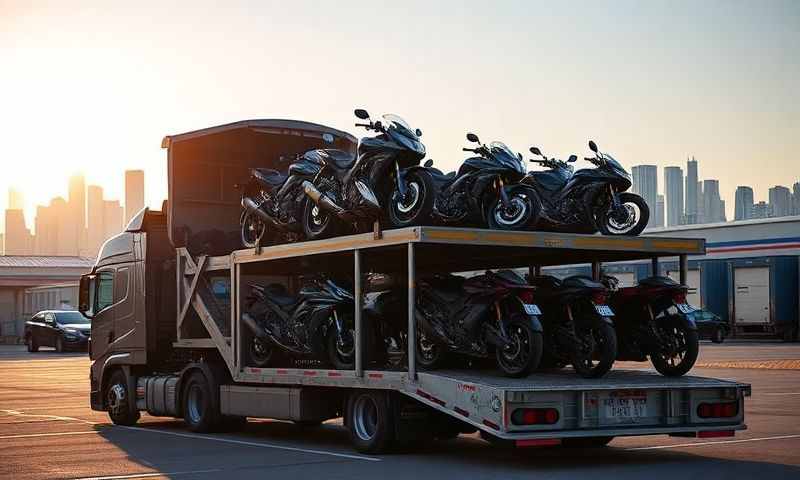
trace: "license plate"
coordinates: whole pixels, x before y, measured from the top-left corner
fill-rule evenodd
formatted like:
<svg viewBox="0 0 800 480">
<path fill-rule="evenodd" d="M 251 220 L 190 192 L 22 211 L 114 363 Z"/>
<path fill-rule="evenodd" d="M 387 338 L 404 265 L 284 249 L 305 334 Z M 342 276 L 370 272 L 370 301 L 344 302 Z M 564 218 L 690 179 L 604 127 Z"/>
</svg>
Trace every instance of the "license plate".
<svg viewBox="0 0 800 480">
<path fill-rule="evenodd" d="M 603 316 L 614 316 L 614 313 L 610 306 L 606 305 L 595 305 L 595 310 L 596 308 L 597 313 Z"/>
<path fill-rule="evenodd" d="M 635 390 L 625 391 L 612 391 L 601 399 L 601 403 L 603 411 L 603 417 L 611 423 L 641 423 L 648 415 L 648 400 L 646 392 Z"/>
<path fill-rule="evenodd" d="M 695 309 L 694 307 L 686 303 L 679 303 L 675 304 L 679 312 L 686 314 L 693 312 Z"/>
<path fill-rule="evenodd" d="M 540 308 L 535 304 L 523 304 L 526 314 L 531 315 L 540 315 L 542 314 Z"/>
</svg>

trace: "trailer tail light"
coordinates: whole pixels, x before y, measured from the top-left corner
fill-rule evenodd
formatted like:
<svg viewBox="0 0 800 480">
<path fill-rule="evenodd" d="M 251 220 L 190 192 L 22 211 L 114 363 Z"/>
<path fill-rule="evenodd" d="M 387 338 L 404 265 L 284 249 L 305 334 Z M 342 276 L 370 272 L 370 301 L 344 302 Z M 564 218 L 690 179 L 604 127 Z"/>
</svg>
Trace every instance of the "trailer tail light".
<svg viewBox="0 0 800 480">
<path fill-rule="evenodd" d="M 697 416 L 704 419 L 715 418 L 731 418 L 737 416 L 738 412 L 738 402 L 720 402 L 718 403 L 701 403 L 697 408 Z"/>
<path fill-rule="evenodd" d="M 559 413 L 557 409 L 553 408 L 518 408 L 511 414 L 511 422 L 515 425 L 551 425 L 557 423 L 559 419 Z"/>
<path fill-rule="evenodd" d="M 592 302 L 596 305 L 604 305 L 606 302 L 606 294 L 602 292 L 597 292 L 592 294 Z"/>
<path fill-rule="evenodd" d="M 531 289 L 527 289 L 519 292 L 518 297 L 524 304 L 530 304 L 535 303 L 534 300 L 534 291 Z"/>
</svg>

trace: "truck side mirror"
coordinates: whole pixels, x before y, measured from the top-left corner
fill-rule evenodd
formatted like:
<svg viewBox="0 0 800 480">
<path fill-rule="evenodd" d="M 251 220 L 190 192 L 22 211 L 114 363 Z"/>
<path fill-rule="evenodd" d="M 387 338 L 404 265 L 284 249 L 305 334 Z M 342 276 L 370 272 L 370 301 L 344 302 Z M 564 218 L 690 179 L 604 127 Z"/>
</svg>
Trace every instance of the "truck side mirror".
<svg viewBox="0 0 800 480">
<path fill-rule="evenodd" d="M 94 314 L 95 281 L 96 275 L 83 275 L 80 280 L 79 293 L 79 302 L 78 311 L 88 318 L 92 318 Z"/>
</svg>

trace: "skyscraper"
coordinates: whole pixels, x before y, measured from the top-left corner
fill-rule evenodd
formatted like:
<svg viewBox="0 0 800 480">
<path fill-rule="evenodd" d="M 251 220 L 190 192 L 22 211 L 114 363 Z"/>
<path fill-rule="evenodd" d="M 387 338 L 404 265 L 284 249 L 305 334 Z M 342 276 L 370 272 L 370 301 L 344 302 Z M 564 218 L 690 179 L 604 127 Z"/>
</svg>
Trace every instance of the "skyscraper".
<svg viewBox="0 0 800 480">
<path fill-rule="evenodd" d="M 748 186 L 738 186 L 735 193 L 735 209 L 734 220 L 743 220 L 750 219 L 752 215 L 754 203 L 753 194 L 753 190 Z"/>
<path fill-rule="evenodd" d="M 769 189 L 769 203 L 772 215 L 772 216 L 777 217 L 787 216 L 791 214 L 791 194 L 788 188 L 783 186 L 776 186 Z"/>
<path fill-rule="evenodd" d="M 641 196 L 645 201 L 652 213 L 656 209 L 657 193 L 658 189 L 657 184 L 657 167 L 653 165 L 641 165 L 632 167 L 633 181 L 633 192 Z M 647 226 L 649 228 L 655 225 L 656 215 L 651 213 Z"/>
<path fill-rule="evenodd" d="M 664 201 L 664 196 L 659 194 L 658 193 L 656 202 L 655 223 L 654 227 L 659 228 L 664 227 L 664 212 L 665 208 Z"/>
<path fill-rule="evenodd" d="M 25 224 L 23 210 L 19 209 L 7 209 L 5 212 L 5 255 L 27 255 L 31 254 L 31 248 L 32 240 L 30 232 Z"/>
<path fill-rule="evenodd" d="M 702 182 L 698 181 L 696 185 L 697 201 L 694 218 L 694 223 L 700 224 L 705 222 L 705 212 L 704 210 L 705 206 L 703 186 Z"/>
<path fill-rule="evenodd" d="M 9 188 L 8 193 L 8 204 L 7 208 L 14 210 L 24 210 L 24 197 L 22 193 L 14 188 Z"/>
<path fill-rule="evenodd" d="M 106 239 L 106 232 L 104 224 L 104 209 L 103 188 L 95 185 L 89 185 L 87 191 L 87 208 L 88 230 L 88 252 L 92 256 L 97 254 L 102 244 Z"/>
<path fill-rule="evenodd" d="M 683 172 L 680 167 L 671 166 L 664 169 L 666 202 L 667 222 L 668 227 L 682 224 L 684 219 L 684 187 Z"/>
<path fill-rule="evenodd" d="M 67 202 L 67 215 L 72 225 L 73 233 L 69 234 L 63 239 L 59 234 L 59 243 L 65 243 L 62 247 L 64 252 L 73 252 L 66 255 L 79 255 L 80 251 L 85 249 L 86 243 L 86 195 L 84 177 L 78 173 L 70 177 L 69 182 L 69 194 Z"/>
<path fill-rule="evenodd" d="M 718 180 L 712 179 L 707 179 L 703 181 L 703 196 L 704 202 L 703 206 L 704 214 L 704 223 L 714 223 L 724 221 L 724 214 L 722 211 L 722 204 L 719 192 L 719 184 Z"/>
<path fill-rule="evenodd" d="M 686 190 L 686 205 L 685 209 L 686 219 L 686 224 L 692 224 L 699 223 L 698 218 L 698 206 L 702 204 L 701 195 L 698 186 L 698 165 L 693 156 L 691 160 L 687 159 Z"/>
<path fill-rule="evenodd" d="M 127 225 L 131 218 L 141 210 L 144 206 L 144 172 L 141 170 L 125 170 L 125 224 Z"/>
<path fill-rule="evenodd" d="M 761 219 L 771 217 L 770 206 L 764 201 L 759 201 L 758 203 L 754 204 L 752 212 L 751 218 L 757 219 Z"/>
<path fill-rule="evenodd" d="M 793 186 L 792 203 L 792 215 L 800 215 L 800 182 L 796 182 Z"/>
<path fill-rule="evenodd" d="M 105 231 L 104 236 L 105 239 L 111 238 L 121 232 L 123 228 L 123 209 L 120 205 L 119 201 L 116 200 L 112 201 L 107 200 L 103 202 L 104 207 L 103 214 L 103 222 Z"/>
<path fill-rule="evenodd" d="M 39 205 L 37 208 L 35 223 L 34 255 L 54 255 L 57 253 L 58 233 L 57 220 L 53 215 L 51 207 Z"/>
</svg>

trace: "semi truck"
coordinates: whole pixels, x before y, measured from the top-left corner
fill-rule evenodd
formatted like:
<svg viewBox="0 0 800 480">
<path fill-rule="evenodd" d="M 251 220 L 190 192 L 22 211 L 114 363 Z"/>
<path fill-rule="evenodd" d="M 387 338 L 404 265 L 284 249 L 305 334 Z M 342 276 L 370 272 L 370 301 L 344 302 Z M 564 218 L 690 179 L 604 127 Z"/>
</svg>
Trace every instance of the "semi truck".
<svg viewBox="0 0 800 480">
<path fill-rule="evenodd" d="M 692 376 L 669 378 L 647 370 L 617 369 L 600 379 L 584 379 L 565 369 L 536 372 L 524 378 L 506 378 L 481 366 L 458 362 L 443 370 L 424 371 L 417 368 L 414 302 L 419 275 L 503 268 L 527 268 L 532 275 L 549 265 L 590 264 L 596 278 L 605 262 L 678 257 L 682 282 L 686 280 L 687 256 L 705 252 L 703 239 L 617 237 L 539 232 L 511 232 L 469 228 L 421 227 L 375 231 L 327 239 L 245 249 L 237 248 L 239 201 L 234 185 L 245 180 L 249 168 L 269 166 L 282 156 L 325 146 L 353 150 L 357 140 L 344 132 L 311 123 L 281 120 L 254 120 L 164 138 L 162 146 L 168 149 L 169 197 L 161 211 L 144 209 L 130 221 L 125 231 L 105 242 L 92 270 L 81 278 L 79 309 L 92 318 L 90 403 L 93 410 L 106 411 L 115 424 L 133 425 L 144 411 L 150 415 L 183 418 L 189 429 L 200 433 L 241 428 L 250 416 L 291 421 L 307 427 L 341 416 L 356 450 L 376 454 L 410 442 L 476 432 L 494 444 L 518 447 L 549 446 L 601 446 L 618 436 L 657 435 L 722 438 L 744 428 L 744 398 L 750 394 L 749 384 Z M 355 364 L 352 370 L 336 370 L 312 359 L 289 361 L 273 367 L 256 366 L 249 354 L 253 334 L 241 318 L 252 285 L 280 282 L 288 291 L 298 288 L 300 276 L 319 273 L 353 279 Z M 387 367 L 366 347 L 365 334 L 373 330 L 372 319 L 363 314 L 366 273 L 384 273 L 404 279 L 408 306 L 401 312 L 407 319 L 407 352 L 399 365 Z"/>
</svg>

